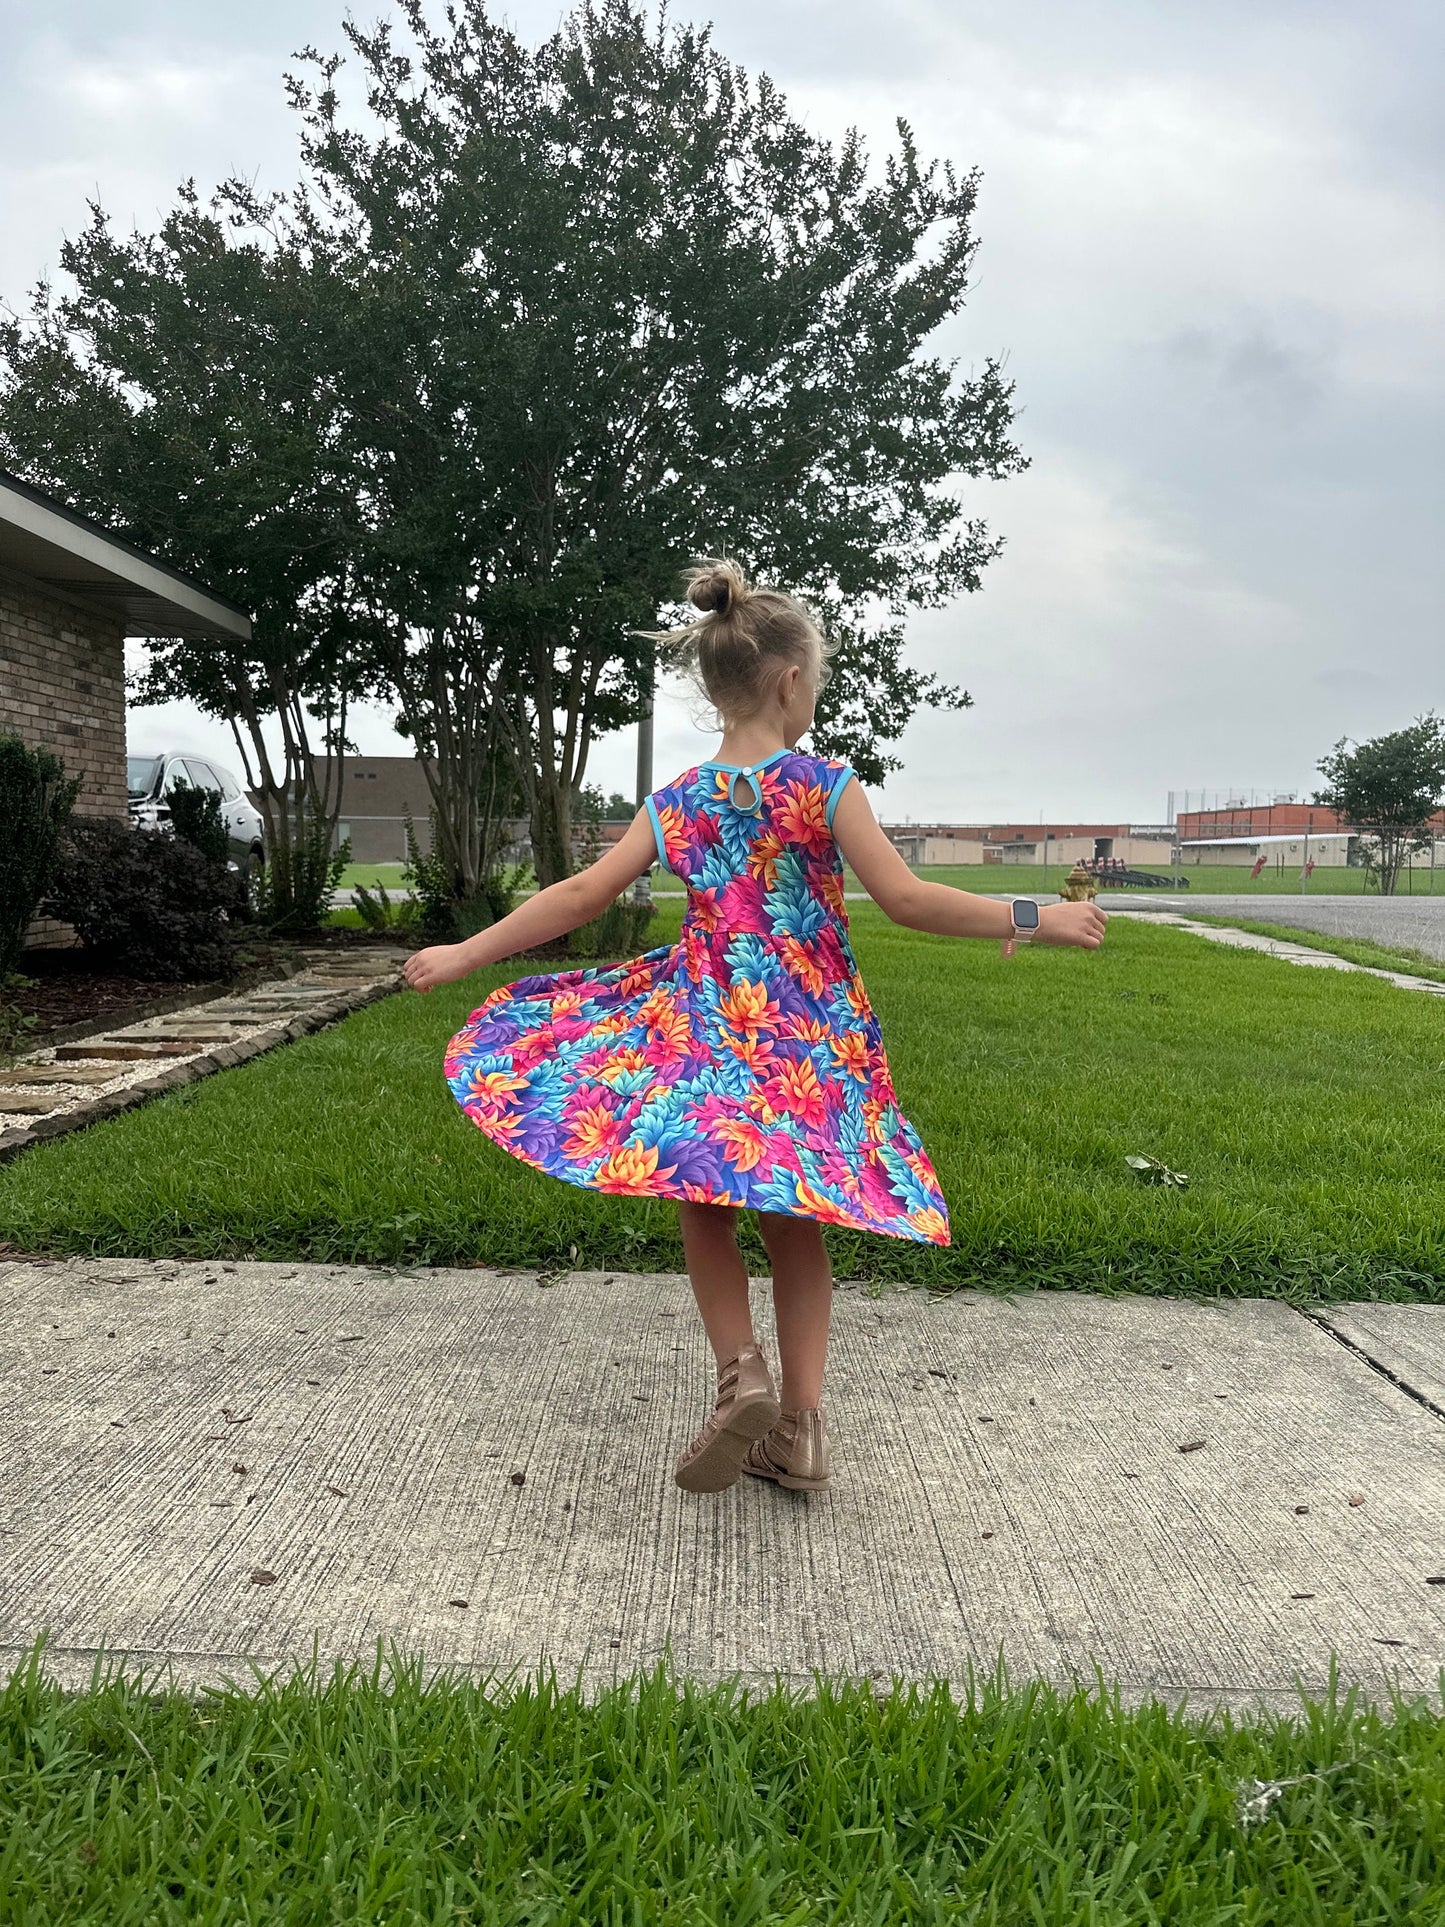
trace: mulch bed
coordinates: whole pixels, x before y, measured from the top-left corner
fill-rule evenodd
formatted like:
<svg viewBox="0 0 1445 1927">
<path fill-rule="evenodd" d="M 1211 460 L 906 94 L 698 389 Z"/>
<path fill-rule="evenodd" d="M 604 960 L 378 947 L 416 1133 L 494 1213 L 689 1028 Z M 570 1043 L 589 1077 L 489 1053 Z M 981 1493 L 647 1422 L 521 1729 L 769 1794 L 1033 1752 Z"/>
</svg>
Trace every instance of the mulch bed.
<svg viewBox="0 0 1445 1927">
<path fill-rule="evenodd" d="M 415 933 L 329 927 L 294 940 L 256 939 L 241 944 L 245 965 L 233 980 L 196 983 L 122 976 L 99 969 L 83 946 L 23 952 L 17 970 L 27 983 L 0 994 L 0 1004 L 35 1020 L 31 1028 L 13 1029 L 0 1022 L 0 1059 L 49 1047 L 101 1029 L 111 1030 L 248 988 L 259 982 L 300 968 L 299 946 L 343 952 L 421 947 Z M 520 954 L 514 960 L 518 976 L 528 974 L 526 966 L 540 964 L 576 968 L 591 967 L 605 960 L 572 957 L 565 936 Z"/>
<path fill-rule="evenodd" d="M 0 1047 L 16 1054 L 42 1049 L 80 1034 L 126 1026 L 152 1016 L 247 988 L 260 981 L 296 970 L 298 960 L 294 946 L 284 942 L 255 942 L 243 946 L 246 963 L 232 980 L 199 983 L 120 976 L 98 968 L 84 947 L 25 951 L 18 961 L 18 973 L 27 982 L 0 994 L 0 1002 L 34 1020 L 33 1026 L 9 1032 L 8 1043 Z"/>
</svg>

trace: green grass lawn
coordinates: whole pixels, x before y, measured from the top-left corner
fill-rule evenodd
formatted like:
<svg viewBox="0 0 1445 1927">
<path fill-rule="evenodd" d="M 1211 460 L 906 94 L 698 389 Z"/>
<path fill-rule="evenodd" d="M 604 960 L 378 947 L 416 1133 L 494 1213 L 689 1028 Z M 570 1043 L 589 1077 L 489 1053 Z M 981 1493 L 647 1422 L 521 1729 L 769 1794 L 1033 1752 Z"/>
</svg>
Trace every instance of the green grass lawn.
<svg viewBox="0 0 1445 1927">
<path fill-rule="evenodd" d="M 1299 1301 L 1367 1296 L 1445 1300 L 1445 1037 L 1437 1004 L 1362 975 L 1314 972 L 1146 923 L 1115 920 L 1099 953 L 1029 950 L 1005 965 L 994 943 L 954 943 L 898 929 L 868 905 L 853 917 L 860 962 L 883 1023 L 901 1099 L 934 1157 L 951 1207 L 954 1245 L 945 1251 L 866 1234 L 828 1233 L 839 1276 L 930 1284 L 1284 1295 Z M 432 995 L 398 994 L 327 1031 L 20 1157 L 0 1170 L 0 1237 L 23 1249 L 159 1257 L 251 1254 L 278 1259 L 674 1269 L 682 1261 L 671 1205 L 599 1196 L 529 1171 L 489 1144 L 459 1112 L 441 1079 L 443 1045 L 490 986 L 524 973 L 509 964 Z M 1142 1152 L 1191 1177 L 1183 1192 L 1139 1182 L 1124 1160 Z M 677 929 L 678 905 L 659 912 L 659 935 Z"/>
<path fill-rule="evenodd" d="M 400 863 L 373 863 L 349 863 L 342 871 L 338 887 L 349 889 L 361 884 L 373 889 L 378 884 L 384 885 L 392 895 L 407 888 L 403 880 L 404 865 Z"/>
<path fill-rule="evenodd" d="M 0 1696 L 0 1919 L 40 1927 L 261 1922 L 386 1927 L 482 1921 L 501 1927 L 818 1926 L 1253 1927 L 1427 1927 L 1445 1910 L 1445 1725 L 1425 1701 L 1380 1717 L 1342 1702 L 1303 1706 L 1295 1717 L 1195 1722 L 1161 1705 L 1123 1711 L 1113 1696 L 984 1682 L 958 1701 L 944 1687 L 820 1681 L 816 1695 L 674 1684 L 660 1668 L 585 1699 L 544 1672 L 509 1686 L 431 1678 L 414 1666 L 285 1679 L 187 1697 L 116 1679 L 68 1697 L 25 1668 Z"/>
</svg>

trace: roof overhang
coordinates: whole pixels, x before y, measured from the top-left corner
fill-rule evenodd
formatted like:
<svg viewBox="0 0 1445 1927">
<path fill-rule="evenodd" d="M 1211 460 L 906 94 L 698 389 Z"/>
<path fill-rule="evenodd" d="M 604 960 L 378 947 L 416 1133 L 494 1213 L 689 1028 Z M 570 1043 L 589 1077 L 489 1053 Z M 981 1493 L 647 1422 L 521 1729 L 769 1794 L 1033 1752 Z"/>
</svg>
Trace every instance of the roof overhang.
<svg viewBox="0 0 1445 1927">
<path fill-rule="evenodd" d="M 120 622 L 126 635 L 249 640 L 251 633 L 250 617 L 189 577 L 128 544 L 43 493 L 0 470 L 0 564 Z"/>
</svg>

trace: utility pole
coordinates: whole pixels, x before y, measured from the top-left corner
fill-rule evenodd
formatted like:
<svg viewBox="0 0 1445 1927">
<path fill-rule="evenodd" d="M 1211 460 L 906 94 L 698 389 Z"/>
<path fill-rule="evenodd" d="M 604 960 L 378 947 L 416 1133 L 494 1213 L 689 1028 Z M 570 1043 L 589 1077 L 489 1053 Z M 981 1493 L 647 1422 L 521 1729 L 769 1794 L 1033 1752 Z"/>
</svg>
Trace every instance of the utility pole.
<svg viewBox="0 0 1445 1927">
<path fill-rule="evenodd" d="M 1312 810 L 1307 815 L 1307 822 L 1304 839 L 1304 858 L 1300 876 L 1300 895 L 1306 894 L 1309 871 L 1309 847 L 1310 831 L 1312 827 Z"/>
<path fill-rule="evenodd" d="M 655 689 L 655 659 L 649 654 L 644 672 L 637 736 L 636 789 L 636 808 L 642 810 L 653 790 L 653 745 Z M 632 900 L 640 906 L 652 904 L 651 867 L 635 881 Z"/>
</svg>

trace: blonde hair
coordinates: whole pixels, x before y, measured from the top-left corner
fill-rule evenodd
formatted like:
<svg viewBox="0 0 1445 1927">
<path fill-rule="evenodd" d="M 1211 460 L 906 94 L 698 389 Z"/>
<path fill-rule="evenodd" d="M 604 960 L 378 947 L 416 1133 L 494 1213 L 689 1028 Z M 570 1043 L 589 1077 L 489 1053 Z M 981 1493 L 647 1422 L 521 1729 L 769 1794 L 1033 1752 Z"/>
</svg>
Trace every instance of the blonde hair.
<svg viewBox="0 0 1445 1927">
<path fill-rule="evenodd" d="M 836 645 L 826 640 L 817 621 L 798 599 L 780 590 L 752 586 L 736 560 L 720 557 L 701 559 L 684 572 L 685 598 L 702 613 L 697 619 L 672 630 L 634 632 L 657 642 L 685 672 L 690 673 L 722 716 L 743 717 L 759 707 L 769 670 L 813 663 L 822 687 Z"/>
</svg>

